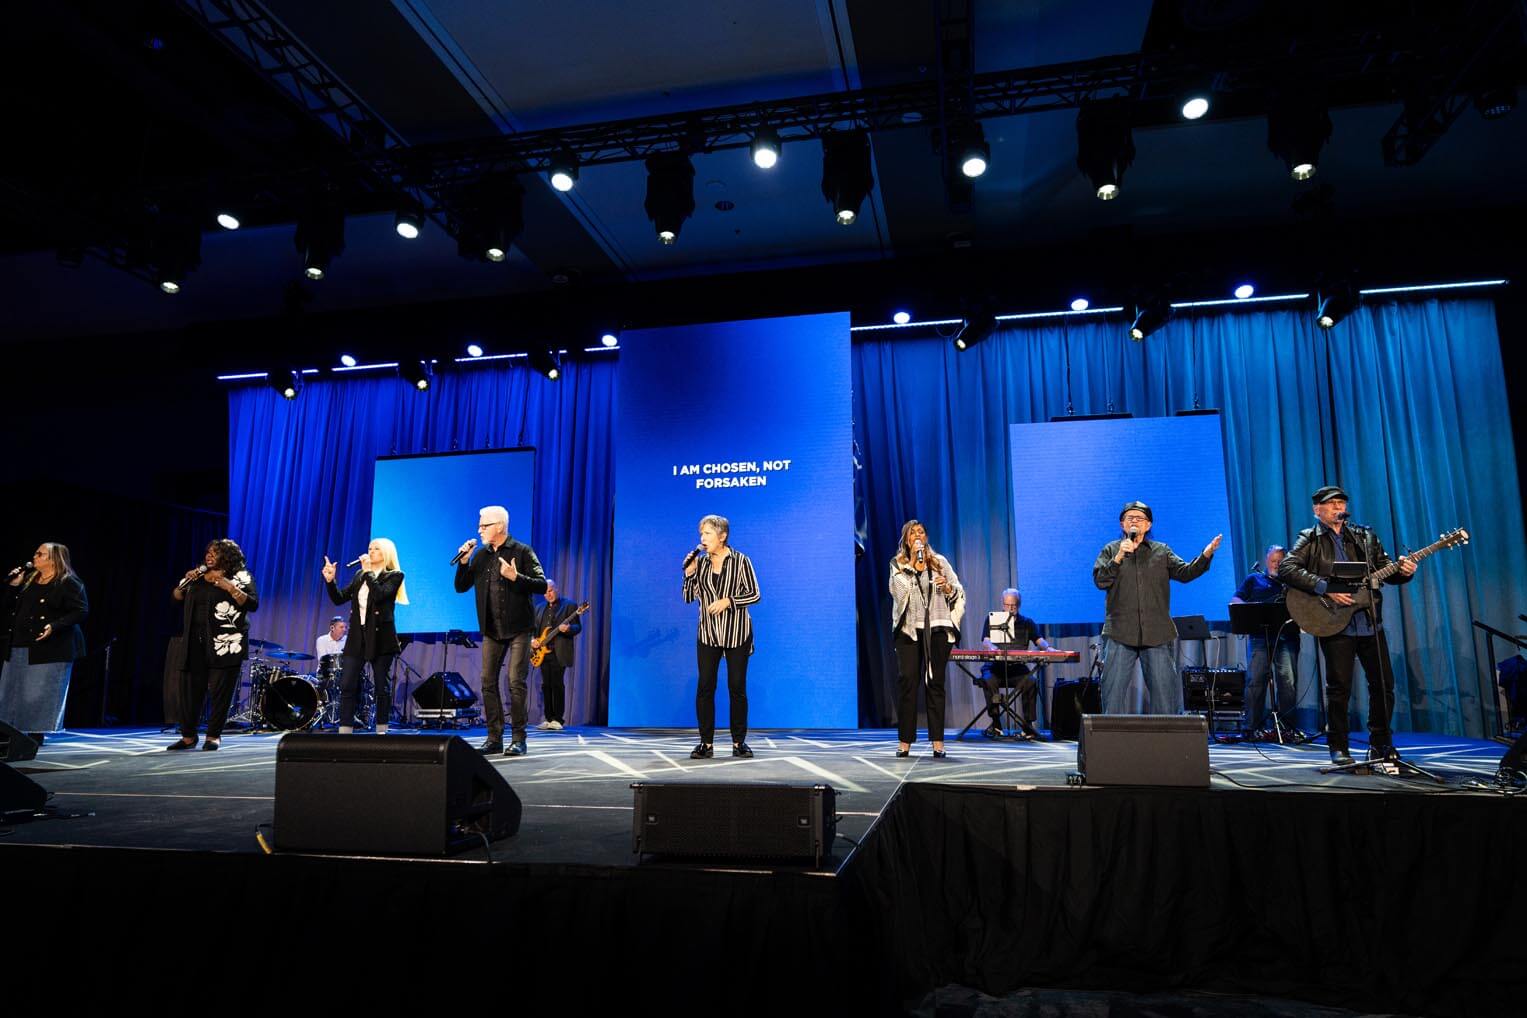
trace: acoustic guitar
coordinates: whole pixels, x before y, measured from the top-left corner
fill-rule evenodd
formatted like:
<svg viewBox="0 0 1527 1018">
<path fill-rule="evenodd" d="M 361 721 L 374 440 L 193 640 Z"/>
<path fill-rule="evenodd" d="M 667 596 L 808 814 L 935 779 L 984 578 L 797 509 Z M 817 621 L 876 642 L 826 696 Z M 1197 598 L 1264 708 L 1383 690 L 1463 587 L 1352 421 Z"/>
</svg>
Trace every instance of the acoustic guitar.
<svg viewBox="0 0 1527 1018">
<path fill-rule="evenodd" d="M 1353 592 L 1352 605 L 1339 605 L 1327 595 L 1316 595 L 1291 587 L 1286 589 L 1286 603 L 1289 614 L 1300 629 L 1318 637 L 1332 636 L 1344 630 L 1356 612 L 1372 607 L 1372 590 L 1366 585 Z M 1409 553 L 1407 557 L 1417 562 L 1440 550 L 1467 544 L 1470 538 L 1468 532 L 1461 527 L 1440 536 L 1439 540 L 1417 551 Z M 1400 571 L 1400 562 L 1396 560 L 1370 574 L 1375 584 Z"/>
<path fill-rule="evenodd" d="M 532 651 L 530 662 L 531 667 L 539 667 L 545 659 L 550 651 L 552 637 L 561 622 L 544 628 L 537 639 L 540 645 Z M 563 620 L 564 623 L 584 614 L 590 609 L 591 603 L 586 601 L 579 606 L 573 615 Z"/>
</svg>

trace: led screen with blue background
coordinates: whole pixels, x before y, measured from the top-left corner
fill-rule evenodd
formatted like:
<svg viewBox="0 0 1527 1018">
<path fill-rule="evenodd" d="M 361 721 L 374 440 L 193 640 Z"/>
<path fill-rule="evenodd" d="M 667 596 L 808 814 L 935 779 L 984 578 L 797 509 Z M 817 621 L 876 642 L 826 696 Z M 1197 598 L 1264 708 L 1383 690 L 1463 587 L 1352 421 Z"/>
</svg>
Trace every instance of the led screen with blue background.
<svg viewBox="0 0 1527 1018">
<path fill-rule="evenodd" d="M 457 594 L 454 588 L 455 567 L 447 564 L 457 548 L 475 532 L 481 506 L 504 505 L 510 513 L 510 534 L 526 542 L 530 541 L 534 450 L 520 449 L 449 454 L 377 458 L 375 466 L 371 536 L 391 538 L 397 546 L 410 603 L 396 608 L 396 623 L 399 633 L 443 633 L 453 630 L 478 632 L 475 599 L 471 594 Z M 340 549 L 345 563 L 366 549 Z M 338 581 L 342 587 L 353 571 L 341 568 Z"/>
<path fill-rule="evenodd" d="M 842 313 L 627 332 L 622 335 L 617 393 L 616 490 L 609 721 L 614 726 L 691 727 L 695 722 L 697 605 L 682 600 L 681 559 L 697 544 L 699 518 L 714 513 L 730 519 L 730 544 L 753 559 L 762 599 L 751 608 L 756 641 L 748 672 L 749 727 L 856 727 L 857 721 L 849 315 Z M 717 730 L 728 726 L 725 664 L 716 695 Z M 717 477 L 745 480 L 750 487 L 702 487 Z M 740 464 L 744 467 L 706 474 L 707 464 Z M 699 475 L 682 471 L 698 464 Z"/>
<path fill-rule="evenodd" d="M 1225 536 L 1208 572 L 1187 584 L 1171 583 L 1172 616 L 1199 615 L 1223 621 L 1228 615 L 1226 605 L 1241 580 L 1231 542 L 1223 438 L 1218 414 L 1185 417 L 1063 421 L 1011 425 L 1010 438 L 1013 485 L 1016 570 L 1022 591 L 1024 613 L 1046 624 L 1102 624 L 1105 595 L 1092 580 L 1092 565 L 1104 545 L 1120 536 L 1118 517 L 1124 503 L 1138 499 L 1150 505 L 1154 519 L 1149 538 L 1163 542 L 1190 562 L 1217 533 Z"/>
</svg>

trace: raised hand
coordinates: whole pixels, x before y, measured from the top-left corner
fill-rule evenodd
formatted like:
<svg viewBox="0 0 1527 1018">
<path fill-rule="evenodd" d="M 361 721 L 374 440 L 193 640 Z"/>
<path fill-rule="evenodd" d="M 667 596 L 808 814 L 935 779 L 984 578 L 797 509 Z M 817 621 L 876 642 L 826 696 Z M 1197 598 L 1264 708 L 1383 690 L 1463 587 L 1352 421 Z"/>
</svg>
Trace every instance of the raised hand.
<svg viewBox="0 0 1527 1018">
<path fill-rule="evenodd" d="M 324 563 L 321 572 L 322 577 L 325 582 L 333 582 L 337 574 L 337 564 L 333 562 L 325 554 Z"/>
<path fill-rule="evenodd" d="M 515 582 L 519 576 L 514 559 L 507 559 L 505 560 L 500 560 L 499 569 L 500 575 L 505 579 L 511 582 Z"/>
<path fill-rule="evenodd" d="M 1203 557 L 1210 557 L 1215 552 L 1222 542 L 1223 535 L 1219 534 L 1206 546 L 1203 552 Z"/>
</svg>

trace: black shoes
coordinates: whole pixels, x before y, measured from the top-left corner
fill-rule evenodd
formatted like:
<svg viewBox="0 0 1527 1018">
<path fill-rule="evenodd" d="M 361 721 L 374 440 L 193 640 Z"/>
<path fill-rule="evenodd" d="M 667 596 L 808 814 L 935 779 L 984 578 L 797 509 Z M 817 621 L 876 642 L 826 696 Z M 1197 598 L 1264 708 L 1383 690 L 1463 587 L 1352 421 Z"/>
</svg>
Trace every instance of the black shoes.
<svg viewBox="0 0 1527 1018">
<path fill-rule="evenodd" d="M 932 750 L 932 757 L 935 759 L 945 759 L 947 756 L 946 751 L 937 749 Z"/>
<path fill-rule="evenodd" d="M 202 746 L 202 751 L 217 751 L 220 747 L 220 739 L 205 739 Z"/>
<path fill-rule="evenodd" d="M 523 756 L 527 754 L 527 747 L 524 739 L 512 740 L 509 746 L 504 752 L 505 756 Z"/>
<path fill-rule="evenodd" d="M 166 751 L 180 751 L 189 750 L 195 748 L 196 742 L 186 743 L 183 739 L 179 739 L 175 742 L 166 747 Z"/>
<path fill-rule="evenodd" d="M 897 758 L 907 758 L 910 753 L 910 749 L 901 749 L 899 747 L 896 753 Z"/>
<path fill-rule="evenodd" d="M 1330 752 L 1330 757 L 1333 765 L 1340 766 L 1346 766 L 1355 763 L 1354 759 L 1346 748 L 1331 747 Z"/>
<path fill-rule="evenodd" d="M 484 742 L 478 747 L 479 751 L 485 755 L 502 753 L 504 749 L 501 739 L 496 739 L 490 738 Z"/>
<path fill-rule="evenodd" d="M 744 742 L 734 743 L 732 751 L 733 757 L 753 758 L 754 754 L 750 747 Z"/>
<path fill-rule="evenodd" d="M 714 757 L 714 750 L 713 745 L 703 743 L 698 745 L 690 752 L 690 759 L 706 759 Z"/>
<path fill-rule="evenodd" d="M 1400 755 L 1395 747 L 1391 744 L 1381 744 L 1370 744 L 1367 757 L 1370 762 L 1383 761 L 1397 761 L 1401 759 Z"/>
</svg>

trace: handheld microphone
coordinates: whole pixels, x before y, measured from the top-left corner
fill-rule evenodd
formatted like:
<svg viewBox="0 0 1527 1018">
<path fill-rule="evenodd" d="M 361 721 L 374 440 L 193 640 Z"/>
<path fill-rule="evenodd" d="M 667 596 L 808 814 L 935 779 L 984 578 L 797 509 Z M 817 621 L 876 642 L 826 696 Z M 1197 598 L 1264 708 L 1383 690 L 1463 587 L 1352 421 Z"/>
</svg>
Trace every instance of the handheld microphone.
<svg viewBox="0 0 1527 1018">
<path fill-rule="evenodd" d="M 916 552 L 918 562 L 922 563 L 925 559 L 924 542 L 920 539 L 915 542 L 914 548 Z"/>
<path fill-rule="evenodd" d="M 1130 541 L 1137 542 L 1139 531 L 1137 527 L 1131 527 L 1128 532 L 1128 537 Z M 1133 554 L 1133 551 L 1128 554 Z"/>
<path fill-rule="evenodd" d="M 197 568 L 193 576 L 184 578 L 179 582 L 176 589 L 181 590 L 185 588 L 205 574 L 208 570 L 208 566 L 201 564 Z"/>
<path fill-rule="evenodd" d="M 466 546 L 458 551 L 452 558 L 448 564 L 453 566 L 460 564 L 464 557 L 468 555 L 476 544 L 476 538 L 471 538 L 466 542 Z"/>
<path fill-rule="evenodd" d="M 682 567 L 687 569 L 694 560 L 704 553 L 704 548 L 703 544 L 698 544 L 687 554 Z"/>
<path fill-rule="evenodd" d="M 346 568 L 351 568 L 361 563 L 367 557 L 363 555 L 358 557 L 350 562 L 346 564 Z"/>
<path fill-rule="evenodd" d="M 34 569 L 33 561 L 29 560 L 24 563 L 16 567 L 7 574 L 7 578 L 13 578 L 23 573 Z"/>
</svg>

